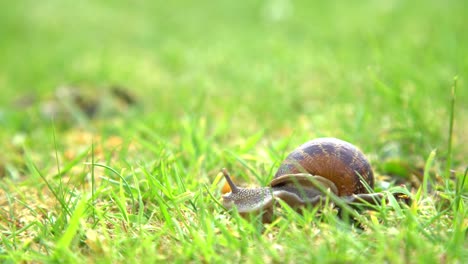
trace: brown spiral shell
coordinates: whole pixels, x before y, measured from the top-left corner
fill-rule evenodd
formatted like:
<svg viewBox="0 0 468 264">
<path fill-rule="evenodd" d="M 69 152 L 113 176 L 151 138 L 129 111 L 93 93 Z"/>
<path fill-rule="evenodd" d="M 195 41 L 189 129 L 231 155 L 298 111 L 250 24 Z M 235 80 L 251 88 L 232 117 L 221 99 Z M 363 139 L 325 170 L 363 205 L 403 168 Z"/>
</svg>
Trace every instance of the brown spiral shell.
<svg viewBox="0 0 468 264">
<path fill-rule="evenodd" d="M 279 180 L 280 177 L 287 174 L 306 173 L 321 176 L 328 179 L 334 183 L 337 187 L 339 196 L 345 196 L 353 194 L 369 193 L 361 181 L 361 177 L 365 180 L 370 187 L 374 188 L 374 178 L 372 168 L 363 153 L 355 146 L 345 141 L 334 138 L 320 138 L 308 142 L 300 146 L 287 156 L 277 171 L 271 184 L 272 187 L 284 184 L 285 180 Z"/>
</svg>

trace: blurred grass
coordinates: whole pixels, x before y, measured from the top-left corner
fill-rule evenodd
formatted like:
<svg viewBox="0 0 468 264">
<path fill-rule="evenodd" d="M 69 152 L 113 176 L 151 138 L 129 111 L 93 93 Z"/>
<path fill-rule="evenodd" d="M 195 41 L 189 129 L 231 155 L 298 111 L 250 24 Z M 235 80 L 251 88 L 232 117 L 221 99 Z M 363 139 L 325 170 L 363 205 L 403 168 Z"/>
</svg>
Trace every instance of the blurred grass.
<svg viewBox="0 0 468 264">
<path fill-rule="evenodd" d="M 455 1 L 444 3 L 389 1 L 384 4 L 377 1 L 366 1 L 356 4 L 331 3 L 313 4 L 302 2 L 295 5 L 288 1 L 277 0 L 236 4 L 225 1 L 214 3 L 129 3 L 118 1 L 112 3 L 85 1 L 73 5 L 69 2 L 54 1 L 38 4 L 26 2 L 2 9 L 2 35 L 7 36 L 0 45 L 3 72 L 0 79 L 5 95 L 1 99 L 5 104 L 21 91 L 45 94 L 61 84 L 76 84 L 96 87 L 112 84 L 127 85 L 145 97 L 145 104 L 168 120 L 193 112 L 216 119 L 218 114 L 244 120 L 256 120 L 260 127 L 269 131 L 291 132 L 295 128 L 301 129 L 301 120 L 306 120 L 305 129 L 318 134 L 334 134 L 351 139 L 366 140 L 372 130 L 372 141 L 383 133 L 414 134 L 410 140 L 420 142 L 424 154 L 436 146 L 424 140 L 439 141 L 446 123 L 439 120 L 447 116 L 446 107 L 452 78 L 465 72 L 467 67 L 464 45 L 466 24 L 463 19 L 464 3 Z M 245 131 L 259 130 L 248 122 L 235 122 L 235 130 Z M 459 89 L 459 102 L 466 101 L 466 89 Z M 435 111 L 434 115 L 425 115 L 425 108 Z M 415 131 L 424 131 L 427 136 L 418 135 Z M 465 82 L 461 76 L 461 88 Z"/>
<path fill-rule="evenodd" d="M 44 183 L 24 163 L 24 153 L 31 155 L 31 159 L 47 178 L 57 173 L 56 150 L 62 165 L 62 155 L 69 150 L 86 153 L 92 143 L 105 145 L 107 139 L 115 135 L 123 140 L 123 148 L 117 149 L 103 148 L 99 161 L 112 167 L 140 193 L 131 193 L 145 201 L 130 200 L 132 204 L 146 202 L 168 226 L 150 222 L 150 227 L 159 230 L 150 240 L 158 244 L 167 235 L 172 243 L 189 247 L 181 259 L 206 257 L 235 248 L 236 244 L 198 252 L 182 239 L 188 236 L 202 243 L 203 239 L 217 237 L 208 227 L 221 225 L 210 214 L 214 206 L 203 192 L 203 184 L 210 184 L 221 167 L 229 166 L 244 177 L 265 176 L 258 182 L 265 183 L 286 153 L 305 141 L 321 136 L 336 136 L 356 144 L 367 153 L 379 174 L 385 160 L 397 161 L 396 171 L 408 171 L 402 167 L 423 168 L 424 162 L 433 149 L 438 149 L 433 176 L 443 171 L 448 135 L 450 90 L 454 76 L 459 78 L 456 99 L 453 156 L 453 167 L 459 175 L 466 165 L 468 134 L 466 74 L 468 70 L 467 1 L 333 1 L 321 2 L 276 0 L 236 2 L 230 1 L 153 1 L 31 1 L 1 2 L 0 19 L 0 142 L 6 149 L 0 157 L 7 181 L 2 187 L 9 194 L 17 193 L 12 186 L 18 179 L 25 180 L 22 187 L 41 189 Z M 40 113 L 40 102 L 51 97 L 58 86 L 69 85 L 99 93 L 113 84 L 127 87 L 139 100 L 139 107 L 120 117 L 92 119 L 83 130 L 92 132 L 95 139 L 69 143 L 74 128 L 45 120 Z M 433 249 L 442 255 L 441 244 L 429 241 L 418 245 L 419 232 L 405 229 L 403 220 L 401 233 L 393 233 L 396 248 L 405 234 L 422 262 L 425 251 Z M 376 246 L 368 252 L 369 242 L 358 241 L 352 248 L 340 247 L 339 252 L 356 251 L 347 261 L 360 259 L 359 254 L 363 251 L 387 260 L 402 260 L 396 256 L 383 254 L 385 237 L 380 237 Z M 76 162 L 65 168 L 71 190 L 76 185 L 87 190 L 89 166 L 82 168 L 79 154 Z M 100 192 L 105 204 L 114 201 L 124 216 L 129 188 L 120 186 L 121 190 L 104 188 Z M 292 240 L 280 230 L 279 241 L 264 250 L 271 255 L 279 247 L 282 251 L 272 260 L 290 260 L 295 251 L 287 251 L 285 243 Z M 238 230 L 252 235 L 241 248 L 241 255 L 250 257 L 252 262 L 266 260 L 264 254 L 253 259 L 252 243 L 260 241 L 258 247 L 269 241 L 259 234 Z M 329 236 L 325 236 L 314 259 L 332 259 Z M 27 107 L 17 107 L 14 102 L 25 95 L 37 97 L 36 103 Z M 332 229 L 330 233 L 339 235 L 338 241 L 354 241 L 355 234 Z M 236 233 L 215 227 L 229 243 L 235 243 Z M 187 217 L 185 208 L 205 224 L 186 223 L 180 219 Z M 130 241 L 124 240 L 122 248 L 135 249 L 126 254 L 145 255 Z M 420 220 L 410 213 L 407 220 L 409 226 L 417 226 Z M 187 206 L 170 221 L 170 212 L 180 205 Z M 118 188 L 120 179 L 109 173 L 109 182 Z M 291 233 L 307 240 L 302 228 Z M 253 172 L 242 166 L 236 156 L 245 160 Z M 64 218 L 54 228 L 63 229 L 68 220 Z M 57 237 L 38 236 L 45 241 L 59 241 Z M 132 211 L 125 219 L 142 215 Z M 55 128 L 57 133 L 55 147 L 52 132 Z M 95 208 L 102 217 L 107 211 Z M 203 228 L 202 235 L 190 232 Z M 160 251 L 167 252 L 169 246 L 161 246 Z M 78 202 L 70 198 L 70 202 L 73 208 Z M 153 175 L 164 175 L 156 181 Z M 145 217 L 151 218 L 149 211 L 145 211 Z M 219 197 L 218 191 L 213 189 L 215 197 Z M 131 149 L 136 141 L 137 151 Z"/>
</svg>

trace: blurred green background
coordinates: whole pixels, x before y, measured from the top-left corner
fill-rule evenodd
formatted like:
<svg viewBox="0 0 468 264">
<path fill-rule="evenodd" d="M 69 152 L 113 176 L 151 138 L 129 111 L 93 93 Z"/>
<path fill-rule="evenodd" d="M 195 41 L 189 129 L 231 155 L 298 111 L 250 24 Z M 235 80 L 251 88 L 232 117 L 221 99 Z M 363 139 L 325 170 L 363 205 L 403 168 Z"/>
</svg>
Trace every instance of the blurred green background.
<svg viewBox="0 0 468 264">
<path fill-rule="evenodd" d="M 366 149 L 375 150 L 394 140 L 406 154 L 427 155 L 431 149 L 446 147 L 450 90 L 454 76 L 458 76 L 455 140 L 455 151 L 460 159 L 467 153 L 463 146 L 468 142 L 466 132 L 468 90 L 466 86 L 468 30 L 466 1 L 299 1 L 277 0 L 247 1 L 3 1 L 0 10 L 0 121 L 3 139 L 8 139 L 17 131 L 27 132 L 52 126 L 40 118 L 37 107 L 15 108 L 13 102 L 26 94 L 32 94 L 40 100 L 49 97 L 58 86 L 68 85 L 95 90 L 114 85 L 126 86 L 138 99 L 141 107 L 138 113 L 124 119 L 122 123 L 144 122 L 162 135 L 169 138 L 180 130 L 180 120 L 185 117 L 206 118 L 209 129 L 227 125 L 227 136 L 241 137 L 263 130 L 267 137 L 278 138 L 299 134 L 298 142 L 317 136 L 334 136 L 357 142 Z"/>
</svg>

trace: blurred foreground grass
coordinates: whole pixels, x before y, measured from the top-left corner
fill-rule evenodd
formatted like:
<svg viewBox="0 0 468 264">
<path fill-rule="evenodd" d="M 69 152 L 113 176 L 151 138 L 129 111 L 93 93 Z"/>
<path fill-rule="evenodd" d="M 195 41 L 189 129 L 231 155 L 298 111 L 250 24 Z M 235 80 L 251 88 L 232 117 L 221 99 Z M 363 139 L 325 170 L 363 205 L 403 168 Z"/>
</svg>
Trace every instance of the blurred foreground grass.
<svg viewBox="0 0 468 264">
<path fill-rule="evenodd" d="M 95 261 L 160 260 L 197 261 L 298 262 L 302 260 L 353 262 L 372 259 L 377 262 L 466 262 L 466 191 L 460 202 L 449 204 L 457 197 L 455 180 L 442 177 L 448 155 L 449 103 L 454 76 L 458 76 L 451 168 L 459 179 L 467 165 L 468 119 L 466 76 L 468 69 L 467 4 L 463 1 L 375 1 L 310 3 L 306 1 L 271 0 L 242 2 L 224 1 L 171 2 L 119 1 L 22 1 L 0 3 L 0 142 L 4 150 L 0 155 L 1 199 L 0 224 L 2 235 L 0 254 L 11 261 L 60 259 L 76 262 L 85 258 Z M 228 167 L 247 183 L 266 184 L 284 156 L 301 143 L 321 135 L 338 137 L 358 145 L 369 157 L 381 180 L 390 175 L 405 178 L 421 177 L 425 162 L 432 150 L 437 149 L 435 161 L 429 173 L 433 190 L 412 206 L 394 214 L 386 210 L 367 216 L 369 228 L 362 232 L 340 222 L 332 214 L 317 220 L 312 215 L 289 215 L 265 230 L 225 213 L 208 195 L 208 189 L 218 200 L 220 185 L 212 184 L 221 167 Z M 41 114 L 44 103 L 52 98 L 58 87 L 72 87 L 98 102 L 108 97 L 107 90 L 113 86 L 123 87 L 136 97 L 136 106 L 84 120 L 75 113 L 53 122 Z M 94 162 L 106 165 L 108 169 L 90 166 Z M 256 180 L 256 172 L 265 177 Z"/>
</svg>

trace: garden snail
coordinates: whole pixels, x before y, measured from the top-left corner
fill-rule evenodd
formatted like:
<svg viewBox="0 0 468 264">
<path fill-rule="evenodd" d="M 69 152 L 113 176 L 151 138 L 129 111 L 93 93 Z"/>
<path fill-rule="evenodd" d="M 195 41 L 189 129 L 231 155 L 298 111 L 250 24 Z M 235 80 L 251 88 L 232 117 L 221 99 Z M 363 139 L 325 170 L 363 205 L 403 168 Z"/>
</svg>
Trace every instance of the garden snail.
<svg viewBox="0 0 468 264">
<path fill-rule="evenodd" d="M 327 192 L 331 192 L 348 204 L 366 202 L 364 203 L 376 204 L 380 202 L 384 196 L 382 193 L 369 193 L 368 188 L 374 188 L 374 177 L 372 169 L 364 154 L 352 144 L 335 138 L 318 138 L 300 146 L 286 157 L 268 187 L 252 188 L 242 188 L 235 185 L 226 169 L 222 171 L 231 190 L 223 195 L 223 205 L 228 209 L 235 207 L 241 215 L 263 213 L 263 222 L 270 222 L 272 216 L 275 199 L 280 199 L 293 208 L 300 208 L 307 205 L 313 206 L 322 202 Z"/>
</svg>

